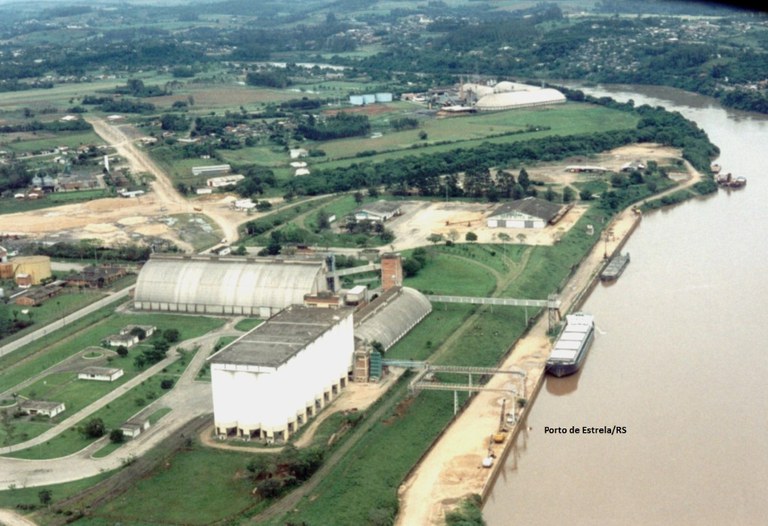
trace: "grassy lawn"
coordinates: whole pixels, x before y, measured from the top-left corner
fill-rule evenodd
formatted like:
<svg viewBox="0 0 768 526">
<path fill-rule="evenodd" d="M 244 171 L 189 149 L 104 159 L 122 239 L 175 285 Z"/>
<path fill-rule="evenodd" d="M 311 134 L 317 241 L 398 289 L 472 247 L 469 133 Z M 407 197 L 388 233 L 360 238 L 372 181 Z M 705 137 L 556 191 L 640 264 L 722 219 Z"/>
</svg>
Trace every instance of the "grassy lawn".
<svg viewBox="0 0 768 526">
<path fill-rule="evenodd" d="M 85 145 L 99 145 L 104 144 L 103 140 L 96 134 L 92 131 L 60 132 L 56 133 L 44 132 L 37 132 L 34 138 L 23 139 L 19 141 L 0 141 L 1 148 L 18 153 L 31 152 L 49 150 L 63 146 L 69 147 L 70 149 Z"/>
<path fill-rule="evenodd" d="M 108 431 L 117 428 L 147 405 L 168 392 L 161 389 L 160 384 L 163 379 L 171 377 L 165 373 L 161 373 L 146 380 L 141 384 L 123 395 L 95 413 L 87 419 L 102 418 Z M 35 459 L 51 459 L 72 454 L 92 443 L 93 439 L 84 438 L 77 429 L 73 427 L 42 444 L 7 455 L 14 458 Z"/>
<path fill-rule="evenodd" d="M 496 280 L 490 271 L 482 266 L 478 265 L 464 259 L 438 253 L 416 276 L 405 280 L 404 284 L 428 294 L 438 294 L 464 296 L 488 296 L 495 287 Z"/>
<path fill-rule="evenodd" d="M 209 217 L 203 214 L 177 214 L 171 216 L 173 224 L 172 227 L 178 232 L 179 238 L 191 244 L 197 252 L 201 251 L 219 243 L 223 236 L 222 232 L 216 223 L 212 221 Z"/>
<path fill-rule="evenodd" d="M 167 328 L 177 328 L 181 334 L 181 341 L 203 335 L 219 327 L 224 323 L 223 319 L 200 316 L 191 316 L 159 313 L 147 314 L 111 315 L 109 310 L 100 314 L 108 317 L 100 321 L 98 316 L 94 318 L 87 317 L 47 337 L 26 346 L 0 359 L 0 392 L 4 391 L 58 363 L 90 346 L 98 346 L 103 339 L 129 324 L 144 325 L 155 325 L 160 333 Z M 18 359 L 26 356 L 31 356 L 26 360 Z"/>
<path fill-rule="evenodd" d="M 17 200 L 10 197 L 0 198 L 0 210 L 5 214 L 21 212 L 25 212 L 57 206 L 99 199 L 112 196 L 108 191 L 101 189 L 95 189 L 93 190 L 88 190 L 68 192 L 58 192 L 47 194 L 44 198 L 35 200 Z"/>
<path fill-rule="evenodd" d="M 633 129 L 637 123 L 637 117 L 627 113 L 607 108 L 577 103 L 569 103 L 552 107 L 536 109 L 524 109 L 482 113 L 469 116 L 424 120 L 420 129 L 398 132 L 390 132 L 377 139 L 359 140 L 344 140 L 320 143 L 319 147 L 327 152 L 328 161 L 313 164 L 317 168 L 330 169 L 366 160 L 375 162 L 417 154 L 443 152 L 458 148 L 471 148 L 484 142 L 499 143 L 508 143 L 556 135 L 562 136 L 606 131 L 606 123 L 610 123 L 609 130 Z M 362 159 L 353 156 L 366 149 L 384 153 Z M 417 136 L 419 130 L 428 132 L 428 141 L 420 141 Z M 527 131 L 530 127 L 541 127 L 540 131 Z"/>
<path fill-rule="evenodd" d="M 105 294 L 93 291 L 79 292 L 75 289 L 70 290 L 39 306 L 27 308 L 32 316 L 33 324 L 9 337 L 2 340 L 3 345 L 30 332 L 32 332 L 55 320 L 59 319 L 80 309 L 104 297 Z M 28 315 L 22 314 L 21 311 L 26 309 L 20 306 L 14 306 L 10 312 L 17 311 L 20 319 L 25 319 Z"/>
<path fill-rule="evenodd" d="M 247 318 L 238 322 L 234 327 L 236 330 L 245 332 L 250 330 L 263 323 L 263 320 L 256 318 Z"/>
<path fill-rule="evenodd" d="M 172 461 L 160 464 L 150 476 L 136 482 L 133 488 L 97 510 L 93 510 L 90 518 L 77 522 L 90 525 L 115 523 L 114 517 L 120 517 L 120 522 L 126 524 L 173 524 L 206 525 L 243 512 L 258 502 L 250 493 L 253 485 L 244 474 L 249 457 L 242 453 L 197 447 L 183 450 L 173 456 Z"/>
</svg>

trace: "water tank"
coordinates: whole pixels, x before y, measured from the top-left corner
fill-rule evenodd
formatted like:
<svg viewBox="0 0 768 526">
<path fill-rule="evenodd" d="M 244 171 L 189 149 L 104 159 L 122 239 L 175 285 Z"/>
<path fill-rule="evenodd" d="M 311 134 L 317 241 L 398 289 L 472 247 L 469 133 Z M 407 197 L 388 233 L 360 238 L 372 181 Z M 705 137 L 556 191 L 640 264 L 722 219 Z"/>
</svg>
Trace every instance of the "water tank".
<svg viewBox="0 0 768 526">
<path fill-rule="evenodd" d="M 375 101 L 378 102 L 392 102 L 393 98 L 393 97 L 392 93 L 376 93 L 375 96 Z"/>
<path fill-rule="evenodd" d="M 355 105 L 362 105 L 364 104 L 364 100 L 362 95 L 350 95 L 349 100 L 350 104 Z"/>
</svg>

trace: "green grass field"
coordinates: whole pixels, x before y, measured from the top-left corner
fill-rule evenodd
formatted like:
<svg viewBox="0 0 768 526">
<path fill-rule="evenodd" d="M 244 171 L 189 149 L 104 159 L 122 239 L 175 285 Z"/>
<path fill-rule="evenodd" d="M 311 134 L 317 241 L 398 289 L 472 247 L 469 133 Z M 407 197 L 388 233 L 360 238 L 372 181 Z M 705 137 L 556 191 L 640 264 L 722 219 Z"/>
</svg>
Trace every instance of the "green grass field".
<svg viewBox="0 0 768 526">
<path fill-rule="evenodd" d="M 217 318 L 154 313 L 150 314 L 111 315 L 111 310 L 102 309 L 102 311 L 70 325 L 56 332 L 51 335 L 0 358 L 0 392 L 10 389 L 27 378 L 31 378 L 48 368 L 77 353 L 91 346 L 98 346 L 101 340 L 128 324 L 147 325 L 156 325 L 159 333 L 168 328 L 177 328 L 181 334 L 181 341 L 203 335 L 222 325 L 225 321 Z"/>
<path fill-rule="evenodd" d="M 377 155 L 363 158 L 374 162 L 416 154 L 443 152 L 459 147 L 470 148 L 483 142 L 506 143 L 558 135 L 562 136 L 603 131 L 633 129 L 637 123 L 637 117 L 628 113 L 603 107 L 577 103 L 566 104 L 536 109 L 522 109 L 443 118 L 423 119 L 420 129 L 386 133 L 377 139 L 348 139 L 319 143 L 318 147 L 326 151 L 328 161 L 312 163 L 317 168 L 332 168 L 362 161 L 356 154 L 362 151 L 382 152 Z M 420 141 L 417 134 L 422 130 L 428 133 L 427 141 Z M 540 131 L 527 131 L 530 127 L 541 127 Z"/>
<path fill-rule="evenodd" d="M 118 496 L 106 505 L 92 512 L 91 517 L 77 522 L 86 525 L 113 525 L 117 516 L 121 523 L 134 525 L 169 524 L 206 525 L 237 515 L 247 510 L 257 501 L 250 493 L 253 485 L 245 475 L 245 467 L 248 462 L 248 456 L 242 453 L 195 447 L 189 450 L 180 451 L 165 463 L 158 466 L 150 477 L 138 481 L 129 492 Z"/>
</svg>

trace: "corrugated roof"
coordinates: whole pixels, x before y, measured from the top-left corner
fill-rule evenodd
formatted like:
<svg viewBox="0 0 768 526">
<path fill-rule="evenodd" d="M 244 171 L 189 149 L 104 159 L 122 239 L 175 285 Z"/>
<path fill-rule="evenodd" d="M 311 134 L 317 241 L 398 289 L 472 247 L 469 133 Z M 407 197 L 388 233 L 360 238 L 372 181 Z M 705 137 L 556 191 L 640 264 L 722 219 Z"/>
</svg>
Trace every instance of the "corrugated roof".
<svg viewBox="0 0 768 526">
<path fill-rule="evenodd" d="M 545 200 L 533 197 L 526 198 L 506 203 L 498 207 L 489 218 L 494 218 L 516 212 L 539 218 L 549 222 L 560 212 L 562 206 Z"/>
<path fill-rule="evenodd" d="M 432 306 L 428 299 L 417 290 L 406 287 L 401 288 L 397 287 L 388 290 L 373 302 L 355 314 L 355 339 L 371 342 L 376 341 L 382 344 L 385 350 L 391 347 L 395 343 L 428 314 L 432 311 Z"/>
<path fill-rule="evenodd" d="M 562 93 L 557 90 L 548 88 L 529 91 L 511 91 L 491 94 L 484 96 L 477 101 L 476 107 L 481 110 L 495 110 L 508 109 L 533 105 L 561 103 L 566 101 L 566 97 Z"/>
<path fill-rule="evenodd" d="M 284 308 L 289 305 L 302 303 L 305 294 L 315 294 L 324 281 L 321 277 L 324 271 L 324 264 L 321 260 L 298 261 L 294 260 L 286 261 L 263 258 L 251 258 L 237 257 L 217 259 L 208 257 L 152 257 L 143 267 L 138 277 L 135 294 L 135 302 L 146 302 L 191 305 L 203 305 Z"/>
</svg>

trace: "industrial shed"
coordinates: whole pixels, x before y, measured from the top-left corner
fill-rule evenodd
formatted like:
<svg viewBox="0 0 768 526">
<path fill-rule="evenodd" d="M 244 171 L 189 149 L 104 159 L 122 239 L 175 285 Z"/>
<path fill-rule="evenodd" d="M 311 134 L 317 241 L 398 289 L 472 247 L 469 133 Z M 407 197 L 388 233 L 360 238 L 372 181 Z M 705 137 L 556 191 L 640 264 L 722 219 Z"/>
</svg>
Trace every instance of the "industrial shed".
<svg viewBox="0 0 768 526">
<path fill-rule="evenodd" d="M 265 319 L 292 304 L 301 304 L 305 294 L 316 294 L 329 288 L 326 276 L 326 263 L 324 259 L 289 260 L 283 259 L 244 257 L 192 256 L 153 256 L 143 267 L 139 274 L 134 297 L 134 307 L 139 310 L 166 311 L 211 314 L 258 316 Z"/>
<path fill-rule="evenodd" d="M 559 91 L 548 87 L 543 89 L 537 89 L 521 91 L 505 91 L 484 96 L 479 99 L 476 104 L 476 108 L 481 111 L 495 111 L 519 108 L 565 103 L 567 98 Z"/>
<path fill-rule="evenodd" d="M 563 206 L 538 198 L 529 197 L 504 204 L 498 207 L 486 221 L 489 228 L 543 228 L 548 224 L 562 217 Z"/>
<path fill-rule="evenodd" d="M 215 428 L 219 435 L 261 440 L 268 442 L 284 442 L 306 421 L 335 397 L 346 384 L 354 349 L 352 308 L 323 309 L 292 305 L 210 357 Z"/>
<path fill-rule="evenodd" d="M 432 311 L 432 306 L 428 299 L 417 290 L 407 287 L 394 287 L 389 289 L 369 304 L 355 313 L 355 334 L 356 346 L 366 342 L 370 344 L 375 341 L 381 343 L 385 351 L 395 344 Z"/>
</svg>

